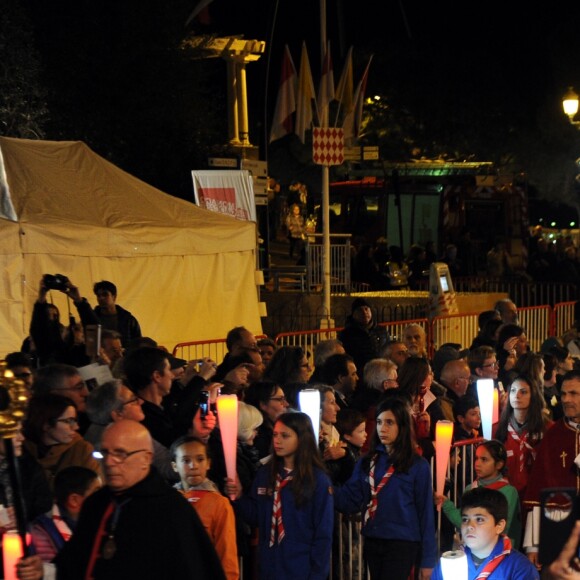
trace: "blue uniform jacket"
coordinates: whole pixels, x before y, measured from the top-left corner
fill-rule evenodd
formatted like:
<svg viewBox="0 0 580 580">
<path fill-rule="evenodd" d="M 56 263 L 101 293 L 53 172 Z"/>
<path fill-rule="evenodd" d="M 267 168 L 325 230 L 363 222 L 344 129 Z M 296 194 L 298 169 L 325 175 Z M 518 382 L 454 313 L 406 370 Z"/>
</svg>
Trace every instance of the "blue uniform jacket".
<svg viewBox="0 0 580 580">
<path fill-rule="evenodd" d="M 378 494 L 378 505 L 374 518 L 367 521 L 362 530 L 364 536 L 378 539 L 420 542 L 422 546 L 421 568 L 434 568 L 437 557 L 434 518 L 433 491 L 430 468 L 426 460 L 417 456 L 408 473 L 395 471 L 388 482 Z M 335 488 L 335 504 L 337 509 L 344 513 L 352 513 L 365 512 L 371 496 L 368 473 L 363 471 L 359 460 L 349 481 L 343 486 Z M 375 471 L 375 485 L 378 485 L 382 477 L 392 463 L 383 445 L 379 445 L 376 450 L 378 455 Z"/>
<path fill-rule="evenodd" d="M 259 545 L 260 579 L 265 580 L 308 580 L 326 580 L 329 574 L 333 529 L 334 507 L 331 483 L 327 475 L 319 470 L 315 470 L 316 484 L 313 497 L 297 509 L 290 484 L 281 490 L 282 514 L 285 536 L 281 543 L 269 548 L 273 500 L 269 479 L 271 466 L 266 464 L 258 471 L 250 492 L 235 503 L 245 521 L 250 525 L 259 528 Z"/>
<path fill-rule="evenodd" d="M 489 577 L 492 580 L 539 580 L 540 576 L 537 570 L 523 554 L 515 550 L 512 550 Z M 465 547 L 468 563 L 468 580 L 474 580 L 488 561 L 499 553 L 503 548 L 503 543 L 498 541 L 491 554 L 477 569 L 472 558 L 470 549 Z M 434 569 L 431 580 L 443 580 L 440 562 Z"/>
</svg>

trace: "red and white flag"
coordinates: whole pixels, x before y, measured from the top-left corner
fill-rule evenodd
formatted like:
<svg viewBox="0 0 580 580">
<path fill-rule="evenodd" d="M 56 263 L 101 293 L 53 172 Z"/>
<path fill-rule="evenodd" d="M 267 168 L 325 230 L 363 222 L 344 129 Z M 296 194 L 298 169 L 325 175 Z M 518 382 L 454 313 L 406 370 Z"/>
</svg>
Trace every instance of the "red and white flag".
<svg viewBox="0 0 580 580">
<path fill-rule="evenodd" d="M 328 42 L 325 56 L 322 65 L 322 72 L 319 85 L 318 98 L 318 111 L 320 124 L 328 126 L 328 110 L 330 102 L 335 98 L 334 80 L 332 60 L 330 48 L 330 42 Z"/>
<path fill-rule="evenodd" d="M 335 125 L 335 127 L 338 123 L 339 114 L 342 114 L 342 118 L 344 118 L 352 111 L 354 104 L 353 64 L 352 57 L 353 48 L 351 47 L 348 51 L 343 70 L 335 92 L 335 98 L 340 104 Z"/>
<path fill-rule="evenodd" d="M 362 115 L 369 70 L 373 56 L 371 56 L 361 79 L 354 94 L 354 105 L 352 111 L 348 114 L 346 116 L 343 124 L 345 143 L 349 145 L 360 136 L 362 120 Z"/>
<path fill-rule="evenodd" d="M 274 113 L 270 135 L 270 143 L 285 136 L 293 131 L 293 121 L 292 116 L 296 109 L 296 90 L 297 80 L 296 71 L 288 46 L 286 45 L 283 57 L 279 91 Z"/>
<path fill-rule="evenodd" d="M 310 66 L 305 43 L 303 43 L 302 50 L 299 74 L 297 97 L 297 106 L 296 125 L 295 132 L 303 143 L 305 143 L 305 131 L 311 128 L 313 119 L 313 99 L 315 102 L 316 96 Z"/>
</svg>

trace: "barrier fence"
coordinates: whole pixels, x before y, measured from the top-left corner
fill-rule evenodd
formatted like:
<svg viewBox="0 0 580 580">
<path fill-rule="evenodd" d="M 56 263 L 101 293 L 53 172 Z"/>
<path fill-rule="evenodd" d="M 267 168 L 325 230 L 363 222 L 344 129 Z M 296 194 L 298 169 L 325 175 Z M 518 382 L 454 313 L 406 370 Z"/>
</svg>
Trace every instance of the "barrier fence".
<svg viewBox="0 0 580 580">
<path fill-rule="evenodd" d="M 565 302 L 554 305 L 553 322 L 553 335 L 556 336 L 561 337 L 573 327 L 575 320 L 574 311 L 576 302 L 572 301 L 573 302 Z"/>
<path fill-rule="evenodd" d="M 401 340 L 405 327 L 412 323 L 418 324 L 425 330 L 429 357 L 433 358 L 434 351 L 447 342 L 460 344 L 464 348 L 469 348 L 478 331 L 477 321 L 478 312 L 434 317 L 430 322 L 427 318 L 419 318 L 377 324 L 385 329 L 389 340 Z M 526 331 L 531 350 L 538 352 L 543 342 L 548 338 L 554 336 L 560 337 L 574 326 L 574 302 L 557 303 L 553 308 L 549 305 L 518 308 L 519 323 Z M 209 357 L 220 363 L 227 351 L 225 338 L 178 343 L 173 349 L 173 355 L 188 360 Z M 343 327 L 281 333 L 273 339 L 278 346 L 299 346 L 312 354 L 314 347 L 322 340 L 335 339 Z M 256 337 L 264 339 L 264 334 Z"/>
</svg>

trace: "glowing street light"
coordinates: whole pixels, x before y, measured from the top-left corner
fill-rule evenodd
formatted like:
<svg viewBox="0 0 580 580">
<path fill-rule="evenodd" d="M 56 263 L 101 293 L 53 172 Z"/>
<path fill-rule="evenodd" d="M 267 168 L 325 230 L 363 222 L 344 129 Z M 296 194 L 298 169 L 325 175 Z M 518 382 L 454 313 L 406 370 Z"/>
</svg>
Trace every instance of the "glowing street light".
<svg viewBox="0 0 580 580">
<path fill-rule="evenodd" d="M 570 87 L 562 99 L 562 102 L 564 113 L 568 116 L 569 120 L 572 125 L 580 125 L 580 121 L 574 121 L 574 118 L 578 111 L 579 105 L 579 97 L 572 87 Z"/>
</svg>

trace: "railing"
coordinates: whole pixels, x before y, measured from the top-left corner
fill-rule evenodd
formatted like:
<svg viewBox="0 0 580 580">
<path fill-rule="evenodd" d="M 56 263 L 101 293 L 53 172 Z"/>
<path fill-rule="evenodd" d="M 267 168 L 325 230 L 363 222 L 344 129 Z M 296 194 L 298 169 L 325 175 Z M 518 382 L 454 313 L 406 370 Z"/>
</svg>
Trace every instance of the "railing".
<svg viewBox="0 0 580 580">
<path fill-rule="evenodd" d="M 478 332 L 478 313 L 468 313 L 464 314 L 442 316 L 438 316 L 433 319 L 431 325 L 431 336 L 429 352 L 431 359 L 435 351 L 442 345 L 448 343 L 454 343 L 462 345 L 461 346 L 468 349 Z"/>
<path fill-rule="evenodd" d="M 569 302 L 558 303 L 554 306 L 553 325 L 553 335 L 556 336 L 561 337 L 573 327 L 575 320 L 575 306 L 576 302 Z"/>
<path fill-rule="evenodd" d="M 173 347 L 172 355 L 189 361 L 197 359 L 209 358 L 219 363 L 223 360 L 227 352 L 226 339 L 215 339 L 195 341 L 179 343 Z M 255 339 L 266 338 L 266 335 L 258 335 Z"/>
<path fill-rule="evenodd" d="M 313 353 L 314 349 L 319 342 L 323 340 L 336 339 L 338 334 L 343 328 L 333 328 L 331 329 L 322 329 L 307 331 L 303 331 L 283 333 L 278 334 L 275 339 L 275 343 L 279 346 L 299 346 L 306 352 Z"/>
<path fill-rule="evenodd" d="M 519 325 L 525 329 L 531 351 L 539 352 L 542 344 L 548 337 L 553 336 L 553 309 L 549 306 L 533 306 L 535 307 L 518 308 L 518 313 Z"/>
<path fill-rule="evenodd" d="M 343 244 L 330 244 L 330 271 L 331 275 L 330 284 L 330 288 L 331 292 L 340 293 L 351 293 L 351 273 L 350 269 L 351 259 L 351 255 L 350 234 L 331 234 L 331 239 L 341 239 L 345 241 Z M 307 255 L 307 284 L 310 291 L 321 291 L 324 283 L 324 270 L 322 234 L 308 234 L 309 242 L 306 249 Z"/>
<path fill-rule="evenodd" d="M 470 276 L 472 277 L 459 277 L 452 279 L 455 292 L 507 293 L 516 304 L 521 307 L 544 305 L 553 306 L 558 303 L 576 300 L 578 293 L 576 286 L 572 284 L 564 283 L 526 281 L 520 278 L 507 280 L 501 279 L 493 279 L 486 277 Z M 417 284 L 416 290 L 429 291 L 429 280 L 419 280 Z"/>
<path fill-rule="evenodd" d="M 396 340 L 401 341 L 403 336 L 404 329 L 410 324 L 416 324 L 422 327 L 427 337 L 429 337 L 430 329 L 429 320 L 426 318 L 416 318 L 414 319 L 379 323 L 378 326 L 385 328 L 390 341 Z"/>
<path fill-rule="evenodd" d="M 383 322 L 378 325 L 384 327 L 391 340 L 401 339 L 405 328 L 408 324 L 417 323 L 425 330 L 429 356 L 432 357 L 436 349 L 448 342 L 460 344 L 464 348 L 468 348 L 477 334 L 477 312 L 434 317 L 431 322 L 426 318 L 415 318 L 390 322 Z M 553 308 L 547 305 L 521 308 L 518 309 L 519 324 L 525 329 L 531 350 L 538 352 L 546 338 L 553 336 L 561 336 L 572 327 L 574 320 L 574 302 L 559 303 Z M 274 340 L 278 346 L 300 346 L 311 353 L 320 340 L 336 338 L 342 327 L 279 333 Z M 179 343 L 173 348 L 173 355 L 190 360 L 198 358 L 209 357 L 219 362 L 226 354 L 225 339 L 207 340 Z"/>
</svg>

